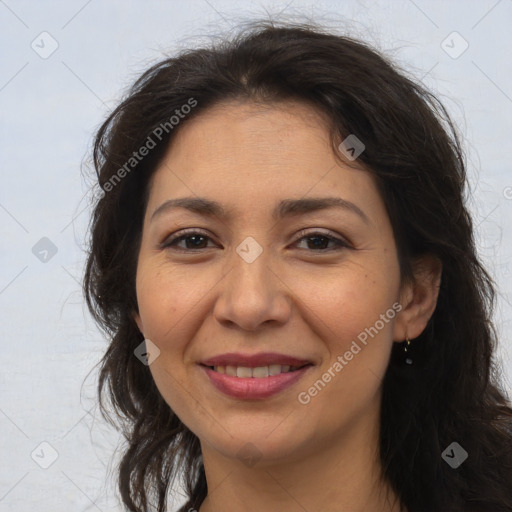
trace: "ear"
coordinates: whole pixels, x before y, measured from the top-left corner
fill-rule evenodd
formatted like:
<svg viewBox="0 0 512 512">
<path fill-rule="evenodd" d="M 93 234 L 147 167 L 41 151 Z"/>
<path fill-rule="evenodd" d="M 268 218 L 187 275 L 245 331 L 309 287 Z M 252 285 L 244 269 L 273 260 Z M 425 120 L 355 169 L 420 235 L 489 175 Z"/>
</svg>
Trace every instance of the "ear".
<svg viewBox="0 0 512 512">
<path fill-rule="evenodd" d="M 140 332 L 143 333 L 144 331 L 142 322 L 140 316 L 138 312 L 134 312 L 133 311 L 132 316 L 136 323 Z"/>
<path fill-rule="evenodd" d="M 417 258 L 413 264 L 414 282 L 405 284 L 401 292 L 399 301 L 403 309 L 397 314 L 394 329 L 394 341 L 400 342 L 405 340 L 406 338 L 413 339 L 417 337 L 422 333 L 435 310 L 441 281 L 442 269 L 442 264 L 438 257 L 431 254 L 427 254 Z"/>
</svg>

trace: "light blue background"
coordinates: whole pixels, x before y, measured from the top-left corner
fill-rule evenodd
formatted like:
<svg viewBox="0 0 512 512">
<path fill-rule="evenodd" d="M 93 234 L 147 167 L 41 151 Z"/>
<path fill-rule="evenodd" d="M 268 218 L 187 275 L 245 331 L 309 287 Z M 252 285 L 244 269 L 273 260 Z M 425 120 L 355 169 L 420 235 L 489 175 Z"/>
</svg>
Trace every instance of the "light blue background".
<svg viewBox="0 0 512 512">
<path fill-rule="evenodd" d="M 120 511 L 112 481 L 112 457 L 118 437 L 102 420 L 95 404 L 96 371 L 89 374 L 107 347 L 84 307 L 80 284 L 84 261 L 84 243 L 90 210 L 86 194 L 91 184 L 82 177 L 79 167 L 87 162 L 93 132 L 118 101 L 122 92 L 147 66 L 182 47 L 208 41 L 210 34 L 235 30 L 240 21 L 285 11 L 292 20 L 303 14 L 342 32 L 365 39 L 390 55 L 397 62 L 441 96 L 460 129 L 467 153 L 472 195 L 470 205 L 476 219 L 479 252 L 498 283 L 500 293 L 496 318 L 500 337 L 499 362 L 503 363 L 507 388 L 512 390 L 511 307 L 512 211 L 512 69 L 510 64 L 512 0 L 446 1 L 407 0 L 367 1 L 266 1 L 202 0 L 176 1 L 0 1 L 0 127 L 0 224 L 1 228 L 0 293 L 2 352 L 0 379 L 0 424 L 1 430 L 0 511 Z M 42 469 L 30 456 L 42 441 L 49 443 L 59 455 L 49 469 Z M 451 58 L 440 45 L 455 30 L 470 46 L 459 58 Z M 42 237 L 48 237 L 59 251 L 44 264 L 32 252 L 32 248 Z M 58 42 L 58 49 L 45 60 L 31 48 L 31 43 L 40 44 L 43 30 Z M 447 41 L 457 52 L 463 40 Z M 48 447 L 38 451 L 41 460 L 50 455 Z"/>
</svg>

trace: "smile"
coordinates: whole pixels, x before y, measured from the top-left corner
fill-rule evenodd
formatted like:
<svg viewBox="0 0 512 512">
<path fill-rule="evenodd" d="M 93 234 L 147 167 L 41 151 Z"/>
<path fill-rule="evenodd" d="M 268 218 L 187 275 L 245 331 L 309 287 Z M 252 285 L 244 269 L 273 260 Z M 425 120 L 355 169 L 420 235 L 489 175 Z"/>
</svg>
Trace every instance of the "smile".
<svg viewBox="0 0 512 512">
<path fill-rule="evenodd" d="M 241 366 L 234 366 L 230 365 L 226 366 L 212 366 L 211 369 L 219 373 L 229 375 L 227 376 L 242 378 L 265 378 L 285 373 L 293 372 L 301 368 L 303 366 L 292 366 L 288 365 L 272 364 L 273 365 L 255 367 L 253 368 Z"/>
<path fill-rule="evenodd" d="M 289 388 L 304 376 L 313 366 L 312 364 L 307 364 L 299 367 L 291 367 L 288 365 L 271 365 L 251 368 L 240 366 L 221 366 L 211 367 L 203 365 L 199 365 L 208 378 L 209 383 L 213 385 L 217 390 L 230 397 L 238 399 L 249 400 L 261 400 L 277 394 Z"/>
</svg>

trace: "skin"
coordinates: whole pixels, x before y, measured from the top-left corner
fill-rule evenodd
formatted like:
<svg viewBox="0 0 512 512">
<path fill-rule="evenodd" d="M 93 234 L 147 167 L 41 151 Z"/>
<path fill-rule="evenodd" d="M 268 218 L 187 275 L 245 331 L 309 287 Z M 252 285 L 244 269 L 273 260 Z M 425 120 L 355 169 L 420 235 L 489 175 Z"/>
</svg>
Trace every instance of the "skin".
<svg viewBox="0 0 512 512">
<path fill-rule="evenodd" d="M 150 184 L 150 196 L 143 227 L 136 282 L 139 311 L 133 315 L 143 335 L 157 345 L 161 353 L 149 367 L 161 395 L 177 415 L 200 440 L 209 492 L 199 512 L 226 510 L 310 512 L 379 512 L 398 511 L 396 496 L 382 477 L 378 457 L 379 419 L 382 383 L 393 342 L 416 338 L 424 329 L 435 308 L 441 273 L 438 260 L 426 256 L 416 262 L 416 282 L 402 285 L 391 223 L 370 172 L 340 162 L 333 156 L 325 119 L 308 105 L 289 102 L 268 107 L 251 103 L 227 103 L 216 106 L 181 126 Z M 290 388 L 262 401 L 237 400 L 224 395 L 212 386 L 197 362 L 225 352 L 255 353 L 268 351 L 289 354 L 315 363 L 308 373 Z M 298 394 L 309 389 L 347 351 L 358 336 L 396 303 L 403 307 L 337 374 L 307 405 L 297 401 Z M 368 222 L 349 210 L 333 208 L 297 215 L 277 221 L 270 217 L 274 205 L 284 198 L 337 196 L 356 204 L 367 216 Z M 208 218 L 177 207 L 151 219 L 153 212 L 168 199 L 196 195 L 217 201 L 237 213 L 230 219 Z M 207 237 L 201 243 L 183 240 L 175 247 L 162 248 L 160 244 L 185 227 L 201 229 Z M 254 238 L 264 251 L 249 264 L 235 250 L 248 235 Z M 346 240 L 349 246 L 329 251 L 336 245 L 321 237 L 316 245 L 300 234 L 301 229 Z M 242 449 L 254 454 L 255 464 L 245 462 L 238 453 Z"/>
</svg>

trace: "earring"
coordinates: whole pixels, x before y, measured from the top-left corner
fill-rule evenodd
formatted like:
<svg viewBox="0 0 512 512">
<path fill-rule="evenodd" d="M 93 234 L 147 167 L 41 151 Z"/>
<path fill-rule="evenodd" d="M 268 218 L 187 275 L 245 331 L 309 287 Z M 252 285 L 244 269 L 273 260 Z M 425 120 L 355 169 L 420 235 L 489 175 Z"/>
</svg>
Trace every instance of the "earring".
<svg viewBox="0 0 512 512">
<path fill-rule="evenodd" d="M 410 356 L 410 351 L 409 351 L 411 344 L 409 338 L 406 338 L 406 343 L 404 347 L 404 351 L 405 363 L 412 366 L 413 362 Z"/>
</svg>

